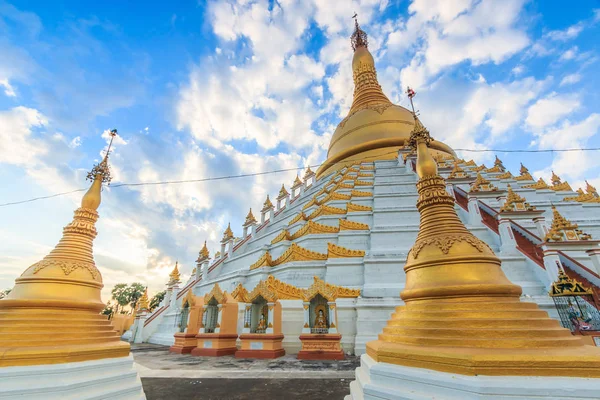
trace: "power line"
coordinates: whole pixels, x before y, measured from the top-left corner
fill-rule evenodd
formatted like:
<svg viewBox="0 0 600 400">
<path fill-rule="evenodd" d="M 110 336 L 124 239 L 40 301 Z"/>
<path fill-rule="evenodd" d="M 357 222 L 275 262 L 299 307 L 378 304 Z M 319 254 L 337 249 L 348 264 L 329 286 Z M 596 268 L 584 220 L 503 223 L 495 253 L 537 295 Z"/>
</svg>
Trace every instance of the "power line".
<svg viewBox="0 0 600 400">
<path fill-rule="evenodd" d="M 252 173 L 195 179 L 167 181 L 126 183 L 122 183 L 110 185 L 111 188 L 127 187 L 148 186 L 189 183 L 195 183 L 243 178 L 273 174 L 297 170 L 303 167 L 290 168 Z M 562 152 L 585 151 L 599 151 L 600 148 L 582 148 L 560 149 L 542 149 L 534 150 L 512 149 L 464 149 L 458 148 L 453 151 L 474 152 L 517 153 L 543 153 Z M 51 198 L 62 196 L 87 190 L 87 187 L 66 192 L 58 193 L 51 195 L 37 197 L 25 200 L 0 204 L 0 207 L 15 205 Z M 354 159 L 339 161 L 330 165 L 352 162 L 367 161 L 374 157 L 367 157 L 362 159 Z M 308 168 L 319 168 L 322 164 L 306 166 Z M 377 156 L 379 157 L 390 154 L 396 154 L 397 150 Z"/>
</svg>

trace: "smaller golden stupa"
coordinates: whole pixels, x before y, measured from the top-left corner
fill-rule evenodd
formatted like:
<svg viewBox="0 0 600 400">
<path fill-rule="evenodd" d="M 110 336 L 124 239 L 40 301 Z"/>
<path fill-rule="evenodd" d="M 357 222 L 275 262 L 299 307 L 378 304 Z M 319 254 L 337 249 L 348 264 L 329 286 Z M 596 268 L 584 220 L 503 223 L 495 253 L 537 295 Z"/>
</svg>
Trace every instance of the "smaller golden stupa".
<svg viewBox="0 0 600 400">
<path fill-rule="evenodd" d="M 99 217 L 97 210 L 101 202 L 102 182 L 109 183 L 111 178 L 108 163 L 110 147 L 102 161 L 93 168 L 88 177 L 93 183 L 82 199 L 80 208 L 75 211 L 73 220 L 63 230 L 63 236 L 54 249 L 43 259 L 28 268 L 16 279 L 14 288 L 5 299 L 0 300 L 0 367 L 66 363 L 129 356 L 130 345 L 122 341 L 110 322 L 100 312 L 105 306 L 101 299 L 102 277 L 94 262 L 93 253 L 93 241 L 97 234 L 95 223 Z M 116 135 L 116 129 L 110 135 Z"/>
</svg>

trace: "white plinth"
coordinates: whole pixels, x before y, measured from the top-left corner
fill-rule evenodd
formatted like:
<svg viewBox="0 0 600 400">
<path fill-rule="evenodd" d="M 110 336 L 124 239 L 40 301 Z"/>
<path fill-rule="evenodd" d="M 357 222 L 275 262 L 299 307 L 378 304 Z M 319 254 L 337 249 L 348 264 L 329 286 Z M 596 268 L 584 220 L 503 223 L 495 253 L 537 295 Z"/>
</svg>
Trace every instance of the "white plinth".
<svg viewBox="0 0 600 400">
<path fill-rule="evenodd" d="M 356 369 L 356 380 L 350 383 L 350 394 L 344 400 L 470 400 L 474 399 L 515 400 L 548 399 L 557 400 L 587 400 L 600 398 L 600 379 L 584 378 L 500 376 L 468 376 L 375 362 L 372 358 L 365 354 L 361 356 L 361 366 Z"/>
<path fill-rule="evenodd" d="M 0 368 L 0 400 L 8 399 L 31 400 L 35 399 L 54 400 L 98 400 L 102 399 L 119 400 L 146 400 L 139 376 L 133 365 L 133 356 L 62 364 L 28 366 L 6 367 Z"/>
</svg>

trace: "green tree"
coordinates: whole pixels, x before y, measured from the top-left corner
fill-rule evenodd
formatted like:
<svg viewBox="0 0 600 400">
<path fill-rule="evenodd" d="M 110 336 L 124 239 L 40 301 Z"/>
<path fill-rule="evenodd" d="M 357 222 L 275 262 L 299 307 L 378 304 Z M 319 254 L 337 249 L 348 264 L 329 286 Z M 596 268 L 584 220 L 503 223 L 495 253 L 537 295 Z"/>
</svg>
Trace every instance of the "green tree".
<svg viewBox="0 0 600 400">
<path fill-rule="evenodd" d="M 112 305 L 110 301 L 108 301 L 104 309 L 101 313 L 103 315 L 105 315 L 109 317 L 109 319 L 110 319 L 115 310 L 113 304 Z"/>
<path fill-rule="evenodd" d="M 2 299 L 6 297 L 10 293 L 12 289 L 7 289 L 3 291 L 0 291 L 0 299 Z"/>
<path fill-rule="evenodd" d="M 159 306 L 160 303 L 164 298 L 166 294 L 166 291 L 162 290 L 164 291 L 159 292 L 153 296 L 149 304 L 150 310 L 154 310 L 155 308 Z"/>
<path fill-rule="evenodd" d="M 145 286 L 140 283 L 132 283 L 128 288 L 127 292 L 129 299 L 129 304 L 133 311 L 137 305 L 138 300 L 141 298 L 144 293 L 145 289 Z"/>
<path fill-rule="evenodd" d="M 115 312 L 117 314 L 119 310 L 119 306 L 123 307 L 130 303 L 128 289 L 128 284 L 124 283 L 120 283 L 115 285 L 111 292 L 113 299 L 117 302 Z"/>
</svg>

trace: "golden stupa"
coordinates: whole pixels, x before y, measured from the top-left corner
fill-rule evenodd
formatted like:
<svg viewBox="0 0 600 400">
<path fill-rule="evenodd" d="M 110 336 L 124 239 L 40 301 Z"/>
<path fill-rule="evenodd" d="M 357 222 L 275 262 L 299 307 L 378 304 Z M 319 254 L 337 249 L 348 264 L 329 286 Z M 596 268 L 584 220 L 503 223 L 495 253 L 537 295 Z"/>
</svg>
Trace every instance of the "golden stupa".
<svg viewBox="0 0 600 400">
<path fill-rule="evenodd" d="M 376 361 L 466 375 L 503 375 L 600 377 L 600 349 L 585 344 L 582 337 L 573 335 L 534 303 L 520 301 L 521 288 L 508 280 L 501 268 L 501 262 L 488 245 L 473 235 L 460 220 L 454 208 L 454 198 L 447 193 L 445 180 L 438 175 L 437 165 L 427 148 L 433 141 L 415 114 L 415 125 L 409 144 L 417 149 L 418 198 L 417 207 L 420 213 L 420 229 L 415 243 L 409 252 L 405 266 L 406 285 L 400 296 L 406 304 L 397 308 L 377 341 L 367 342 L 367 354 Z"/>
<path fill-rule="evenodd" d="M 42 260 L 28 267 L 16 281 L 14 288 L 5 299 L 0 300 L 0 367 L 62 363 L 129 356 L 130 345 L 122 341 L 110 322 L 100 312 L 105 306 L 101 299 L 102 277 L 94 262 L 93 253 L 93 241 L 97 234 L 95 223 L 99 217 L 97 210 L 101 202 L 102 183 L 110 180 L 107 153 L 102 162 L 95 166 L 87 176 L 93 183 L 82 199 L 80 208 L 75 211 L 73 221 L 63 229 L 63 236 L 54 249 Z"/>
<path fill-rule="evenodd" d="M 377 78 L 374 59 L 368 49 L 367 35 L 356 22 L 351 41 L 354 52 L 352 64 L 354 85 L 354 91 L 353 102 L 348 114 L 338 125 L 331 139 L 326 160 L 317 171 L 317 177 L 361 161 L 393 159 L 397 157 L 398 150 L 406 144 L 414 127 L 414 121 L 412 112 L 405 108 L 392 103 L 383 92 Z M 455 154 L 451 148 L 443 143 L 434 140 L 430 145 L 430 149 L 434 153 L 442 152 L 454 156 Z"/>
</svg>

